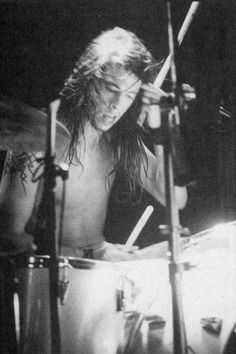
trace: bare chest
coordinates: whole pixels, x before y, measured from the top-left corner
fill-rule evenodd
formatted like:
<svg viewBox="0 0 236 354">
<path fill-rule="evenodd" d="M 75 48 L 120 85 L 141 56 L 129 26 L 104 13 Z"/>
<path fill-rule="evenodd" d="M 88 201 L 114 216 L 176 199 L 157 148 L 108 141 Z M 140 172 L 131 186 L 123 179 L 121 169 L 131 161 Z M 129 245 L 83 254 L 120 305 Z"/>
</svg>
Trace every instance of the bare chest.
<svg viewBox="0 0 236 354">
<path fill-rule="evenodd" d="M 113 182 L 114 176 L 109 174 L 113 171 L 113 163 L 111 158 L 99 151 L 87 151 L 81 160 L 81 164 L 70 165 L 69 172 L 69 176 L 66 182 L 66 205 L 67 209 L 84 209 L 89 205 L 91 208 L 91 203 L 103 204 L 107 199 L 109 195 L 111 186 Z M 62 183 L 60 180 L 57 184 L 56 195 L 57 202 L 60 203 L 62 191 Z"/>
</svg>

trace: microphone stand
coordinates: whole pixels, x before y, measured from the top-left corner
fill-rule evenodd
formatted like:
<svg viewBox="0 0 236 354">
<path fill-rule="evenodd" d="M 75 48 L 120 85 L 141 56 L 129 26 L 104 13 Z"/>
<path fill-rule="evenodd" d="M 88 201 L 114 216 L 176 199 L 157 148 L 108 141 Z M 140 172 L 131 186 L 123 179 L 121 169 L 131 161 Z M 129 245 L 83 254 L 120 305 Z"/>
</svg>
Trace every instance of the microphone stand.
<svg viewBox="0 0 236 354">
<path fill-rule="evenodd" d="M 45 225 L 46 239 L 48 244 L 49 262 L 49 287 L 50 309 L 51 346 L 51 354 L 61 354 L 60 326 L 59 324 L 58 303 L 58 285 L 59 281 L 58 258 L 58 238 L 56 234 L 56 223 L 55 200 L 56 177 L 60 176 L 65 180 L 69 174 L 54 163 L 55 159 L 56 116 L 56 112 L 60 102 L 55 101 L 50 106 L 50 111 L 47 129 L 47 146 L 44 161 L 45 161 L 44 178 L 44 186 L 42 198 L 39 208 L 39 219 L 38 224 Z"/>
<path fill-rule="evenodd" d="M 170 53 L 166 60 L 153 85 L 157 88 L 161 87 L 170 67 L 173 85 L 172 88 L 173 93 L 163 100 L 163 107 L 161 117 L 161 128 L 154 129 L 151 133 L 155 145 L 163 144 L 164 156 L 165 190 L 166 190 L 166 202 L 168 213 L 168 225 L 166 229 L 169 231 L 169 250 L 171 255 L 169 269 L 169 275 L 172 292 L 173 322 L 174 342 L 174 354 L 186 354 L 188 350 L 183 312 L 182 300 L 180 282 L 181 284 L 181 273 L 184 266 L 188 269 L 188 264 L 179 264 L 179 245 L 180 241 L 179 216 L 176 203 L 174 185 L 175 179 L 173 166 L 175 162 L 174 156 L 176 152 L 175 147 L 176 135 L 179 142 L 181 156 L 181 139 L 178 139 L 179 135 L 179 126 L 180 122 L 179 111 L 179 107 L 184 105 L 185 96 L 180 97 L 180 87 L 177 86 L 177 79 L 175 61 L 175 53 L 176 49 L 182 42 L 188 29 L 196 14 L 200 5 L 200 1 L 194 1 L 192 2 L 186 17 L 183 23 L 177 38 L 173 36 L 170 1 L 167 1 L 168 31 Z M 167 112 L 168 114 L 168 119 L 162 115 Z M 184 163 L 184 157 L 182 154 L 182 160 Z"/>
<path fill-rule="evenodd" d="M 45 180 L 44 191 L 47 202 L 47 206 L 46 210 L 50 211 L 46 220 L 46 231 L 48 235 L 50 258 L 49 269 L 49 279 L 50 301 L 50 317 L 51 339 L 51 354 L 61 353 L 60 330 L 58 308 L 58 280 L 59 276 L 58 271 L 58 241 L 56 235 L 56 224 L 55 201 L 55 192 L 54 192 L 56 184 L 55 180 L 56 176 L 56 168 L 54 163 L 55 157 L 55 142 L 56 122 L 56 118 L 50 111 L 48 126 L 48 142 L 45 159 L 45 174 L 44 176 Z"/>
<path fill-rule="evenodd" d="M 170 106 L 171 106 L 168 113 L 168 119 L 162 119 L 162 124 L 165 138 L 164 141 L 164 162 L 165 180 L 166 200 L 169 222 L 169 248 L 170 254 L 169 275 L 172 293 L 173 324 L 174 346 L 174 354 L 186 354 L 188 350 L 184 320 L 181 290 L 181 276 L 183 265 L 179 262 L 180 244 L 180 228 L 178 211 L 176 203 L 174 181 L 175 177 L 173 167 L 175 146 L 174 145 L 174 129 L 180 124 L 179 109 L 181 103 L 180 88 L 178 85 L 175 61 L 175 49 L 177 46 L 177 39 L 174 39 L 171 18 L 171 6 L 169 1 L 167 1 L 168 29 L 169 46 L 171 58 L 171 67 L 172 91 Z"/>
<path fill-rule="evenodd" d="M 58 241 L 56 235 L 56 233 L 55 193 L 54 191 L 56 184 L 55 180 L 56 176 L 56 167 L 54 163 L 55 157 L 55 143 L 56 121 L 56 117 L 50 111 L 48 123 L 47 136 L 47 147 L 45 157 L 44 186 L 43 202 L 45 210 L 46 216 L 45 222 L 47 238 L 49 246 L 49 254 L 50 258 L 49 269 L 49 286 L 50 308 L 50 317 L 51 339 L 51 354 L 61 354 L 60 331 L 58 309 L 58 302 L 57 298 L 58 294 Z"/>
<path fill-rule="evenodd" d="M 164 145 L 164 162 L 165 180 L 166 202 L 168 213 L 169 247 L 170 256 L 169 271 L 169 276 L 172 292 L 173 325 L 174 337 L 174 354 L 187 354 L 187 346 L 183 311 L 181 291 L 181 274 L 183 265 L 179 262 L 180 242 L 179 217 L 176 202 L 174 186 L 173 161 L 171 138 L 171 129 L 169 125 L 170 119 L 166 125 L 168 137 Z"/>
</svg>

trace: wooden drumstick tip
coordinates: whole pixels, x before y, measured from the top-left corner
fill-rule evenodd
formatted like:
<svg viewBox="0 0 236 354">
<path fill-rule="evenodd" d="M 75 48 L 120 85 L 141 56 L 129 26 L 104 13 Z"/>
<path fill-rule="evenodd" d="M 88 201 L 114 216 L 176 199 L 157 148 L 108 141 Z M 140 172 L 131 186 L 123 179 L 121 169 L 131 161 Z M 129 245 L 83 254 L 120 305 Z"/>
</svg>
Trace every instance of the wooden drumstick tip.
<svg viewBox="0 0 236 354">
<path fill-rule="evenodd" d="M 131 233 L 127 240 L 125 244 L 125 247 L 127 251 L 131 248 L 137 239 L 140 233 L 145 225 L 147 221 L 151 215 L 154 209 L 153 206 L 149 205 L 145 210 L 138 222 Z"/>
</svg>

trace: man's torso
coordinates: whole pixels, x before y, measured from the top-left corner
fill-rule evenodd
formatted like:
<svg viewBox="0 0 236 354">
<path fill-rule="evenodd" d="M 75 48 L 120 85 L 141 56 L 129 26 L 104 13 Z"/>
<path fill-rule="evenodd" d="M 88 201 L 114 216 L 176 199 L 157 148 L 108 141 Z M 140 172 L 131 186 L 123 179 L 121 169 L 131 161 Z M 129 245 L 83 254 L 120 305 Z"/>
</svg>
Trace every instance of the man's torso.
<svg viewBox="0 0 236 354">
<path fill-rule="evenodd" d="M 82 165 L 78 164 L 75 165 L 71 164 L 69 170 L 69 176 L 66 182 L 65 205 L 63 224 L 63 228 L 62 245 L 68 246 L 74 248 L 87 247 L 103 241 L 103 230 L 106 216 L 108 200 L 112 183 L 114 179 L 114 175 L 107 177 L 113 168 L 112 160 L 109 154 L 101 149 L 89 149 L 87 148 L 80 158 Z M 58 178 L 56 189 L 56 199 L 57 231 L 61 220 L 62 190 L 62 180 Z"/>
</svg>

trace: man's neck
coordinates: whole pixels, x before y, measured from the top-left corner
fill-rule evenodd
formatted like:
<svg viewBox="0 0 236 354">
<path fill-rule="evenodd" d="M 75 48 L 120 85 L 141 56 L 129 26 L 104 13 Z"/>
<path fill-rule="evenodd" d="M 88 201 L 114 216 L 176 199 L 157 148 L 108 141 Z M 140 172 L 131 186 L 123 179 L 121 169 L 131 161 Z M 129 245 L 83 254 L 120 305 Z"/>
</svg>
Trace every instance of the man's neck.
<svg viewBox="0 0 236 354">
<path fill-rule="evenodd" d="M 109 140 L 109 132 L 104 132 L 106 133 L 97 130 L 96 128 L 92 126 L 90 122 L 86 122 L 85 126 L 84 127 L 84 136 L 80 137 L 82 145 L 84 140 L 87 148 L 92 149 L 90 150 L 95 149 L 99 147 L 101 147 L 101 143 L 102 143 Z M 106 134 L 106 138 L 105 136 Z"/>
<path fill-rule="evenodd" d="M 97 145 L 98 147 L 101 138 L 101 134 L 92 126 L 90 122 L 86 122 L 86 123 L 84 127 L 84 137 L 82 137 L 82 140 L 85 139 L 85 142 L 88 147 L 92 148 L 96 148 Z"/>
</svg>

